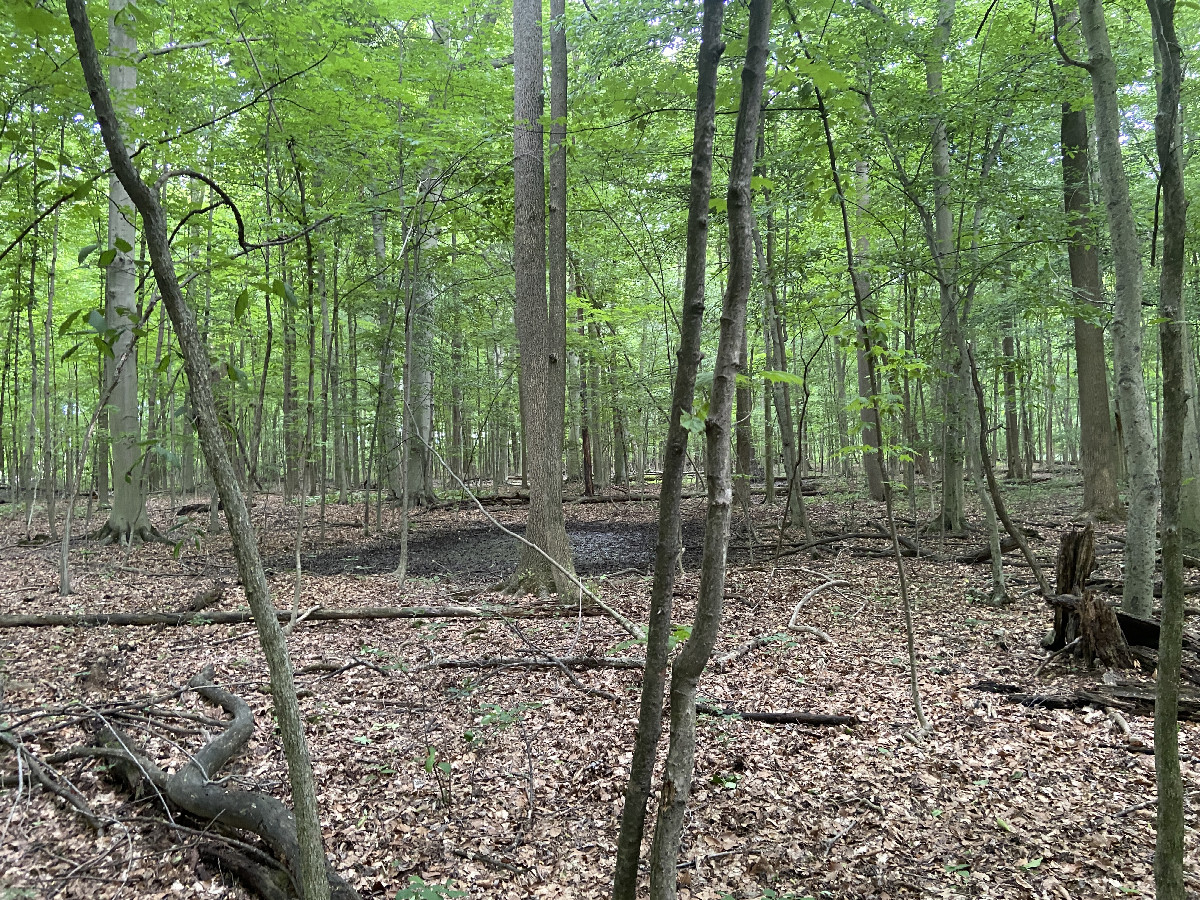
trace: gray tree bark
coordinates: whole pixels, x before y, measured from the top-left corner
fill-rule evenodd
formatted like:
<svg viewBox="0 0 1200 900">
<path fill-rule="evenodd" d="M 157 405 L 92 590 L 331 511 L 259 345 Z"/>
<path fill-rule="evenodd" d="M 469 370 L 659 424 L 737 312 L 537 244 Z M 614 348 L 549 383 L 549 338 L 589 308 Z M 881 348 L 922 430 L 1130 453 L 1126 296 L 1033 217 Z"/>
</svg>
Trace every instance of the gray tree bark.
<svg viewBox="0 0 1200 900">
<path fill-rule="evenodd" d="M 1144 618 L 1152 613 L 1157 519 L 1160 495 L 1157 450 L 1149 413 L 1142 369 L 1142 271 L 1138 235 L 1122 156 L 1120 112 L 1117 101 L 1117 78 L 1106 25 L 1102 0 L 1080 0 L 1079 9 L 1089 56 L 1099 163 L 1105 196 L 1115 268 L 1115 298 L 1112 324 L 1118 409 L 1120 413 L 1129 481 L 1129 505 L 1126 536 L 1123 611 Z"/>
<path fill-rule="evenodd" d="M 1154 861 L 1156 895 L 1159 900 L 1183 900 L 1187 895 L 1184 860 L 1185 842 L 1184 788 L 1180 767 L 1178 740 L 1178 712 L 1184 606 L 1182 502 L 1185 476 L 1184 447 L 1189 400 L 1186 368 L 1190 367 L 1185 336 L 1187 326 L 1182 293 L 1186 228 L 1186 204 L 1179 126 L 1181 79 L 1180 45 L 1175 32 L 1175 0 L 1147 0 L 1152 22 L 1159 76 L 1155 125 L 1155 141 L 1160 171 L 1163 211 L 1159 309 L 1163 391 L 1162 472 L 1162 534 L 1163 600 L 1154 723 L 1154 741 L 1157 795 L 1156 847 Z"/>
<path fill-rule="evenodd" d="M 129 363 L 115 374 L 116 382 L 111 394 L 108 427 L 111 443 L 113 482 L 113 499 L 109 518 L 98 534 L 102 539 L 124 543 L 158 538 L 147 517 L 145 489 L 141 476 L 140 424 L 137 370 L 137 349 L 135 345 Z M 105 273 L 105 324 L 115 335 L 111 357 L 105 366 L 106 380 L 114 377 L 110 360 L 120 357 L 135 339 L 133 331 L 138 322 L 136 291 L 137 275 L 133 252 L 136 241 L 135 224 L 137 212 L 120 180 L 114 174 L 110 177 L 108 213 L 108 248 L 115 254 Z M 114 106 L 120 118 L 129 114 L 137 78 L 133 62 L 137 49 L 129 0 L 109 0 L 109 55 L 113 60 L 108 71 Z"/>
<path fill-rule="evenodd" d="M 514 47 L 514 262 L 516 285 L 515 322 L 521 356 L 519 378 L 530 501 L 526 538 L 564 567 L 570 575 L 552 566 L 540 552 L 523 546 L 513 585 L 540 595 L 552 589 L 567 597 L 572 589 L 573 564 L 562 509 L 562 459 L 565 386 L 565 132 L 556 132 L 552 153 L 562 161 L 552 160 L 552 182 L 562 175 L 563 192 L 551 191 L 552 219 L 562 215 L 562 233 L 552 244 L 557 264 L 552 282 L 562 279 L 548 304 L 546 289 L 546 200 L 542 116 L 543 49 L 540 0 L 515 0 L 513 13 Z M 552 103 L 552 120 L 565 128 L 566 34 L 552 34 L 552 94 L 562 93 L 562 109 Z"/>
<path fill-rule="evenodd" d="M 667 439 L 664 450 L 655 561 L 647 636 L 646 656 L 636 736 L 618 838 L 612 900 L 635 900 L 640 850 L 653 769 L 662 728 L 662 712 L 672 620 L 673 592 L 681 547 L 679 507 L 687 456 L 688 430 L 681 422 L 682 413 L 691 411 L 694 400 L 696 376 L 701 358 L 701 337 L 705 300 L 706 269 L 718 63 L 725 47 L 720 39 L 724 10 L 723 0 L 704 0 L 700 46 L 697 63 L 697 93 L 691 166 L 687 239 L 679 344 Z"/>
<path fill-rule="evenodd" d="M 669 743 L 650 866 L 650 898 L 662 900 L 676 896 L 677 861 L 684 819 L 693 776 L 696 741 L 696 694 L 700 678 L 718 637 L 721 619 L 732 500 L 730 464 L 731 422 L 736 376 L 745 363 L 741 353 L 746 310 L 755 263 L 754 216 L 751 185 L 771 18 L 772 0 L 751 0 L 746 52 L 727 200 L 730 249 L 729 279 L 722 308 L 719 342 L 706 424 L 708 503 L 700 585 L 692 632 L 674 662 L 671 681 L 671 723 Z"/>
</svg>

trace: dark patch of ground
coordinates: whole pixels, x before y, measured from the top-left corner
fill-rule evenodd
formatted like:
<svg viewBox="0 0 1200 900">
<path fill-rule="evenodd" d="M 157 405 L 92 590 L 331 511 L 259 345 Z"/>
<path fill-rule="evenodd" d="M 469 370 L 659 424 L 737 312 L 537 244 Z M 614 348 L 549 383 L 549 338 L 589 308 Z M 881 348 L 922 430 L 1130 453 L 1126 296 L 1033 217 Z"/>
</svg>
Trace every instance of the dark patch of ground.
<svg viewBox="0 0 1200 900">
<path fill-rule="evenodd" d="M 456 581 L 466 583 L 495 583 L 514 572 L 522 544 L 491 526 L 470 525 L 465 527 L 416 529 L 410 534 L 407 574 L 420 577 L 450 576 Z M 600 521 L 596 522 L 568 522 L 567 528 L 577 573 L 583 576 L 596 576 L 634 570 L 649 574 L 652 568 L 657 529 L 657 521 L 637 522 Z M 395 534 L 368 543 L 335 547 L 304 558 L 304 571 L 320 575 L 349 574 L 374 575 L 394 571 L 399 563 L 400 541 Z M 684 565 L 687 570 L 699 567 L 704 528 L 703 520 L 689 519 L 683 523 Z M 282 557 L 272 562 L 280 570 L 292 568 L 292 559 Z M 525 525 L 511 525 L 512 531 L 524 535 Z"/>
</svg>

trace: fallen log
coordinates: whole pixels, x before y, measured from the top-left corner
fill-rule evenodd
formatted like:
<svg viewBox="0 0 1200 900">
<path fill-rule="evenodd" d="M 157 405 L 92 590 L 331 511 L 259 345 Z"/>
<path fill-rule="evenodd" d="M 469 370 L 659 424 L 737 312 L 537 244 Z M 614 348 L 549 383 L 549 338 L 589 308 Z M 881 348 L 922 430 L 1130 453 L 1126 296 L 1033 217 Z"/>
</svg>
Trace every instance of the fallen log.
<svg viewBox="0 0 1200 900">
<path fill-rule="evenodd" d="M 696 709 L 698 713 L 713 716 L 728 716 L 770 724 L 795 724 L 830 727 L 851 726 L 860 724 L 856 716 L 850 716 L 796 712 L 758 712 L 742 711 L 731 708 L 721 708 L 697 702 Z"/>
<path fill-rule="evenodd" d="M 1117 709 L 1126 713 L 1151 718 L 1154 714 L 1156 685 L 1127 681 L 1112 685 L 1098 685 L 1089 690 L 1080 690 L 1066 694 L 1040 694 L 1028 693 L 1018 686 L 993 682 L 985 680 L 972 685 L 973 689 L 1007 696 L 1009 701 L 1033 708 L 1058 709 L 1078 709 L 1088 706 Z M 1200 692 L 1182 689 L 1179 700 L 1178 719 L 1182 721 L 1200 722 Z"/>
<path fill-rule="evenodd" d="M 979 564 L 990 561 L 991 551 L 989 546 L 984 546 L 971 551 L 954 557 L 954 561 L 961 564 Z M 1010 536 L 1006 536 L 1000 541 L 1001 553 L 1007 553 L 1019 548 L 1018 542 Z"/>
<path fill-rule="evenodd" d="M 79 627 L 167 627 L 246 624 L 253 621 L 250 611 L 202 611 L 198 612 L 127 612 L 29 615 L 0 615 L 0 628 Z M 540 606 L 536 607 L 503 606 L 489 607 L 447 606 L 443 607 L 371 607 L 344 609 L 315 609 L 306 616 L 307 621 L 373 620 L 386 619 L 480 619 L 535 618 L 578 615 L 595 616 L 605 615 L 605 611 L 597 607 Z M 292 610 L 276 610 L 275 615 L 281 621 L 291 620 Z"/>
</svg>

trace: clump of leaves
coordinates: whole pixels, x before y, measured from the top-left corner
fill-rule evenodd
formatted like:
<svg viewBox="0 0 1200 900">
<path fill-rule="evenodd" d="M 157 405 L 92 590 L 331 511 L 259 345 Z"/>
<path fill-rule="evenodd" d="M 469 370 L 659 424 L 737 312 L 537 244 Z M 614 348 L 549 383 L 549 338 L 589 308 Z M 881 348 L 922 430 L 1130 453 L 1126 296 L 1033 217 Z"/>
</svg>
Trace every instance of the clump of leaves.
<svg viewBox="0 0 1200 900">
<path fill-rule="evenodd" d="M 395 900 L 442 900 L 446 898 L 465 897 L 465 893 L 450 887 L 450 882 L 426 882 L 420 876 L 409 876 L 409 884 L 397 892 Z"/>
</svg>

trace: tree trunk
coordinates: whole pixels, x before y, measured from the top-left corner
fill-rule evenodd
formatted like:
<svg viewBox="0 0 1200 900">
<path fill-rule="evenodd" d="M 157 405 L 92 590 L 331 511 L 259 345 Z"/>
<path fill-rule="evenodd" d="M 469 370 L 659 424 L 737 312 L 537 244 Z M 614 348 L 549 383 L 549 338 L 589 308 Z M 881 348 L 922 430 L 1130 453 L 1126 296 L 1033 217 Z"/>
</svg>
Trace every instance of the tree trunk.
<svg viewBox="0 0 1200 900">
<path fill-rule="evenodd" d="M 950 197 L 951 189 L 950 153 L 946 122 L 939 111 L 931 119 L 932 168 L 934 182 L 934 245 L 939 291 L 941 332 L 948 376 L 945 385 L 941 512 L 936 524 L 949 533 L 961 533 L 965 527 L 963 466 L 964 460 L 963 432 L 968 386 L 965 375 L 965 364 L 959 349 L 962 345 L 956 253 Z M 928 95 L 935 104 L 944 104 L 943 79 L 944 55 L 949 44 L 956 0 L 938 0 L 938 14 L 932 44 L 926 58 L 926 82 Z"/>
<path fill-rule="evenodd" d="M 543 68 L 541 0 L 515 0 L 514 9 L 514 263 L 516 283 L 515 322 L 521 358 L 519 380 L 528 482 L 531 498 L 526 538 L 566 570 L 562 572 L 534 549 L 523 546 L 513 587 L 539 594 L 553 589 L 569 597 L 574 571 L 563 515 L 561 475 L 565 390 L 565 243 L 565 196 L 565 149 L 560 132 L 552 151 L 552 219 L 562 216 L 561 238 L 556 230 L 554 281 L 561 281 L 548 304 L 546 290 L 546 199 L 543 142 Z M 552 95 L 563 91 L 563 115 L 554 115 L 558 104 L 552 102 L 552 119 L 565 127 L 565 34 L 561 34 L 561 60 L 552 45 Z M 563 177 L 562 194 L 556 182 Z"/>
<path fill-rule="evenodd" d="M 1175 30 L 1175 0 L 1146 0 L 1152 20 L 1159 77 L 1155 123 L 1155 139 L 1161 177 L 1163 213 L 1159 313 L 1163 383 L 1164 425 L 1162 440 L 1162 547 L 1163 595 L 1154 722 L 1154 742 L 1157 794 L 1156 849 L 1154 859 L 1156 896 L 1161 900 L 1182 900 L 1187 896 L 1184 861 L 1185 841 L 1184 788 L 1180 767 L 1178 740 L 1178 716 L 1184 600 L 1182 512 L 1184 472 L 1184 440 L 1189 399 L 1185 331 L 1188 327 L 1183 305 L 1184 250 L 1187 224 L 1179 116 L 1182 77 L 1180 47 Z"/>
<path fill-rule="evenodd" d="M 867 344 L 865 332 L 874 323 L 861 321 L 855 323 L 859 336 L 856 346 L 856 356 L 861 429 L 861 441 L 863 445 L 863 463 L 871 498 L 878 502 L 884 502 L 884 478 L 880 445 L 881 437 L 875 429 L 868 361 L 864 356 Z M 852 276 L 853 288 L 868 318 L 876 318 L 876 304 L 868 271 L 870 252 L 870 241 L 867 225 L 870 202 L 869 163 L 860 160 L 855 167 L 855 180 L 857 191 L 856 238 L 856 268 Z"/>
<path fill-rule="evenodd" d="M 683 300 L 680 322 L 680 339 L 667 438 L 662 464 L 658 528 L 646 647 L 646 663 L 642 686 L 637 730 L 622 814 L 616 854 L 613 900 L 632 900 L 636 895 L 640 850 L 653 769 L 662 728 L 663 691 L 666 679 L 675 577 L 682 548 L 680 540 L 680 498 L 687 459 L 688 429 L 682 424 L 682 414 L 691 412 L 701 354 L 701 336 L 705 303 L 706 266 L 718 63 L 725 47 L 720 39 L 724 9 L 723 0 L 704 0 L 697 70 L 697 95 L 693 142 Z"/>
<path fill-rule="evenodd" d="M 225 445 L 210 382 L 210 364 L 193 315 L 183 300 L 171 254 L 166 218 L 161 205 L 137 173 L 120 134 L 117 118 L 105 83 L 84 0 L 67 0 L 67 9 L 88 88 L 113 169 L 142 218 L 156 281 L 178 337 L 196 411 L 199 436 L 227 517 L 238 570 L 268 664 L 275 711 L 287 761 L 295 809 L 300 853 L 301 893 L 304 900 L 327 900 L 330 895 L 311 761 L 303 729 L 287 647 L 274 612 L 251 521 Z"/>
<path fill-rule="evenodd" d="M 1102 0 L 1080 0 L 1079 7 L 1089 54 L 1100 170 L 1105 194 L 1114 260 L 1116 292 L 1112 327 L 1115 362 L 1117 403 L 1121 418 L 1129 480 L 1129 506 L 1125 555 L 1124 612 L 1147 618 L 1152 611 L 1159 490 L 1157 452 L 1148 409 L 1142 369 L 1142 273 L 1138 235 L 1122 156 L 1120 111 L 1117 102 L 1117 79 L 1106 26 Z"/>
<path fill-rule="evenodd" d="M 650 898 L 664 900 L 676 895 L 677 860 L 693 773 L 696 741 L 696 694 L 699 680 L 719 635 L 732 498 L 730 471 L 730 428 L 736 376 L 746 363 L 741 357 L 746 307 L 754 271 L 755 249 L 751 185 L 771 18 L 771 0 L 751 0 L 749 26 L 727 201 L 730 248 L 729 280 L 722 309 L 719 343 L 706 423 L 708 500 L 702 568 L 694 623 L 690 635 L 674 662 L 671 681 L 671 730 L 650 866 Z"/>
<path fill-rule="evenodd" d="M 1014 349 L 1013 326 L 1011 319 L 1006 319 L 1003 326 L 1002 348 L 1004 363 L 1003 377 L 1004 381 L 1005 449 L 1005 454 L 1008 467 L 1007 478 L 1018 480 L 1024 477 L 1020 444 L 1020 429 L 1017 408 L 1016 358 Z"/>
<path fill-rule="evenodd" d="M 123 543 L 157 538 L 147 516 L 145 491 L 141 476 L 141 458 L 137 372 L 137 349 L 135 345 L 130 361 L 120 372 L 111 395 L 108 428 L 111 439 L 113 482 L 113 499 L 109 519 L 99 535 L 105 539 Z M 114 174 L 110 179 L 110 201 L 108 205 L 108 247 L 114 255 L 106 271 L 105 288 L 105 324 L 115 335 L 110 359 L 119 358 L 136 338 L 133 331 L 138 322 L 136 294 L 137 274 L 132 252 L 135 241 L 135 222 L 137 213 L 122 182 Z M 136 70 L 131 63 L 137 51 L 128 0 L 109 0 L 109 54 L 115 61 L 110 64 L 109 79 L 118 116 L 128 114 L 136 81 Z"/>
<path fill-rule="evenodd" d="M 1112 426 L 1103 329 L 1095 323 L 1098 314 L 1096 307 L 1104 301 L 1096 248 L 1095 230 L 1091 222 L 1091 192 L 1088 158 L 1087 112 L 1064 103 L 1061 127 L 1065 205 L 1072 229 L 1067 246 L 1076 303 L 1087 308 L 1088 315 L 1074 317 L 1074 331 L 1080 428 L 1080 459 L 1084 484 L 1083 512 L 1102 520 L 1111 521 L 1123 518 L 1117 480 L 1116 444 Z"/>
</svg>

